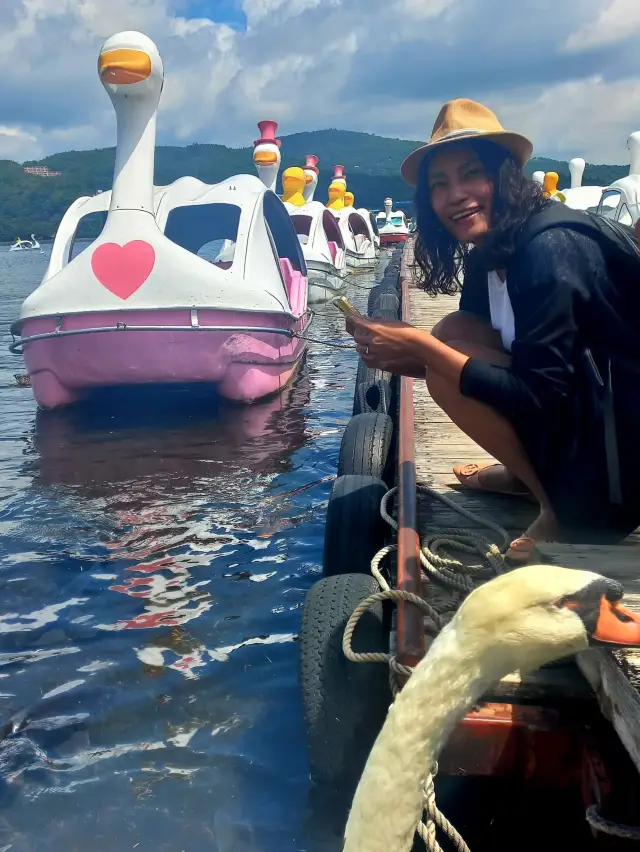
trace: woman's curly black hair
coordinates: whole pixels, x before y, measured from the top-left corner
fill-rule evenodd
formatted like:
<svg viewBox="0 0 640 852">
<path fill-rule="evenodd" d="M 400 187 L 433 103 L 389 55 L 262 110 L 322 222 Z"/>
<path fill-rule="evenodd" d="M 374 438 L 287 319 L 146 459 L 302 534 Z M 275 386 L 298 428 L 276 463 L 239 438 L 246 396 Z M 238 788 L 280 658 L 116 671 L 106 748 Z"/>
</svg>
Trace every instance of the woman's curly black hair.
<svg viewBox="0 0 640 852">
<path fill-rule="evenodd" d="M 506 148 L 484 139 L 475 139 L 453 144 L 471 146 L 481 161 L 486 173 L 494 185 L 492 225 L 482 244 L 481 251 L 488 269 L 500 268 L 514 252 L 517 235 L 529 218 L 551 203 L 543 194 L 541 186 L 525 177 L 521 167 Z M 453 295 L 460 290 L 468 248 L 455 241 L 432 209 L 428 178 L 429 156 L 425 156 L 419 168 L 417 189 L 415 196 L 417 235 L 415 250 L 415 260 L 423 274 L 422 286 L 431 295 L 444 294 Z"/>
</svg>

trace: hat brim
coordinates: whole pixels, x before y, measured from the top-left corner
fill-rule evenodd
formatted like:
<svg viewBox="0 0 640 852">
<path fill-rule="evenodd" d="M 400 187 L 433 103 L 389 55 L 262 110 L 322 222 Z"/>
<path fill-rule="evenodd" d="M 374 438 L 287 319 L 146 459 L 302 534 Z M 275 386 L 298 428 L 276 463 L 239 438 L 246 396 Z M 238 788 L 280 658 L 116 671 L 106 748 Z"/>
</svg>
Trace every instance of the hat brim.
<svg viewBox="0 0 640 852">
<path fill-rule="evenodd" d="M 496 131 L 494 132 L 471 132 L 467 134 L 459 133 L 454 136 L 423 145 L 413 151 L 403 162 L 401 166 L 401 174 L 406 183 L 415 187 L 418 182 L 418 173 L 421 162 L 427 154 L 445 145 L 465 141 L 479 139 L 486 139 L 507 149 L 523 168 L 530 158 L 534 147 L 529 139 L 519 134 L 507 131 Z"/>
</svg>

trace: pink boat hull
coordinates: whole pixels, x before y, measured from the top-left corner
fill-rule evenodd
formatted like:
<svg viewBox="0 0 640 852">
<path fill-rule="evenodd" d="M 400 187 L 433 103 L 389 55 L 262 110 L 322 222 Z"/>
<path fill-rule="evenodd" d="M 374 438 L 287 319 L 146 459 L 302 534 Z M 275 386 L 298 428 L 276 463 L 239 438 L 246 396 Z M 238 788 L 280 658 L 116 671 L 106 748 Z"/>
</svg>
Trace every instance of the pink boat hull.
<svg viewBox="0 0 640 852">
<path fill-rule="evenodd" d="M 56 337 L 25 343 L 23 353 L 36 402 L 43 409 L 57 408 L 73 403 L 92 389 L 141 384 L 188 383 L 208 383 L 215 385 L 219 395 L 230 400 L 249 403 L 278 392 L 292 379 L 307 344 L 299 338 L 277 333 L 250 331 L 248 327 L 281 329 L 301 334 L 309 323 L 306 316 L 296 320 L 280 314 L 256 313 L 198 309 L 198 328 L 191 330 L 191 311 L 187 309 L 171 309 L 76 314 L 63 316 L 61 331 L 115 327 L 117 323 L 139 326 L 181 326 L 188 330 L 117 330 Z M 27 319 L 19 324 L 22 338 L 56 331 L 55 317 Z M 246 330 L 207 330 L 207 326 L 243 326 Z"/>
<path fill-rule="evenodd" d="M 381 246 L 403 243 L 407 241 L 408 235 L 406 234 L 393 234 L 380 234 L 380 242 Z"/>
</svg>

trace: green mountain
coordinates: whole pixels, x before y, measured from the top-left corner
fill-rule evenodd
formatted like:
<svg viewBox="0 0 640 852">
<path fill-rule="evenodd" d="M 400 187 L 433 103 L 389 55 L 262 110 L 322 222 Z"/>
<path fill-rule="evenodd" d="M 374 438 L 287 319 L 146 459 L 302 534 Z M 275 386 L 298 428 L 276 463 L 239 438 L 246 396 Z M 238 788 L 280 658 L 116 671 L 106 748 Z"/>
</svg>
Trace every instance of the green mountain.
<svg viewBox="0 0 640 852">
<path fill-rule="evenodd" d="M 63 172 L 59 177 L 46 178 L 25 174 L 21 165 L 11 161 L 0 161 L 0 240 L 7 241 L 34 233 L 40 240 L 52 237 L 62 216 L 71 202 L 80 195 L 90 195 L 111 188 L 115 152 L 113 147 L 88 151 L 68 151 L 24 164 L 47 166 L 50 170 Z M 326 200 L 333 164 L 344 164 L 350 190 L 355 193 L 357 205 L 380 210 L 385 196 L 410 203 L 412 192 L 398 174 L 403 158 L 420 143 L 356 132 L 329 129 L 282 136 L 282 170 L 292 165 L 301 165 L 307 152 L 319 156 L 320 180 L 316 198 Z M 160 146 L 156 149 L 155 184 L 167 184 L 184 175 L 190 174 L 208 183 L 214 183 L 237 173 L 254 173 L 250 147 L 236 149 L 214 144 L 195 144 L 184 147 Z M 587 165 L 584 182 L 593 185 L 607 185 L 627 172 L 627 167 Z M 531 161 L 527 168 L 528 175 L 537 169 L 558 171 L 561 187 L 569 183 L 568 165 L 563 162 L 539 158 Z"/>
</svg>

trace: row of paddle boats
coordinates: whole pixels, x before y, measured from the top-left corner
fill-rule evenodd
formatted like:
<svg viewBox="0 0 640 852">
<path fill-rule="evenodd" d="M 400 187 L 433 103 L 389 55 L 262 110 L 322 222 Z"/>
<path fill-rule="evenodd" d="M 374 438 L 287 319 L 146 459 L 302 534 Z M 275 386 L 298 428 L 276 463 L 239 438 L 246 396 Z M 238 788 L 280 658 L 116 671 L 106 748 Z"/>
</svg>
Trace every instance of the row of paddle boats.
<svg viewBox="0 0 640 852">
<path fill-rule="evenodd" d="M 18 320 L 12 325 L 12 352 L 23 354 L 36 402 L 45 410 L 71 404 L 95 389 L 139 384 L 212 383 L 222 398 L 249 403 L 278 392 L 293 378 L 306 346 L 305 335 L 313 315 L 308 304 L 334 297 L 344 286 L 348 269 L 374 269 L 380 245 L 375 218 L 366 209 L 356 209 L 341 165 L 334 168 L 327 206 L 312 198 L 318 181 L 317 157 L 309 154 L 304 168 L 284 170 L 282 200 L 274 193 L 281 160 L 276 121 L 259 122 L 260 138 L 254 143 L 253 158 L 258 175 L 238 174 L 212 186 L 188 175 L 167 186 L 153 185 L 157 113 L 164 80 L 163 62 L 155 44 L 141 32 L 122 32 L 106 40 L 99 54 L 98 75 L 114 106 L 117 123 L 117 143 L 112 190 L 76 199 L 60 221 L 43 281 L 23 302 Z M 74 244 L 82 221 L 101 213 L 105 221 L 99 236 L 74 256 Z"/>
<path fill-rule="evenodd" d="M 630 134 L 627 141 L 627 147 L 630 152 L 630 162 L 629 173 L 607 186 L 590 186 L 582 184 L 586 163 L 584 159 L 579 157 L 574 158 L 569 162 L 570 186 L 564 189 L 558 189 L 559 179 L 558 173 L 537 171 L 533 175 L 533 179 L 541 183 L 549 196 L 567 204 L 570 208 L 594 212 L 623 225 L 632 226 L 640 219 L 640 130 Z"/>
</svg>

